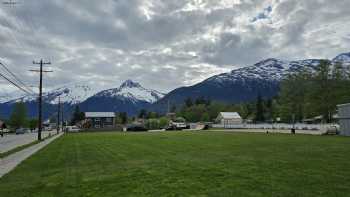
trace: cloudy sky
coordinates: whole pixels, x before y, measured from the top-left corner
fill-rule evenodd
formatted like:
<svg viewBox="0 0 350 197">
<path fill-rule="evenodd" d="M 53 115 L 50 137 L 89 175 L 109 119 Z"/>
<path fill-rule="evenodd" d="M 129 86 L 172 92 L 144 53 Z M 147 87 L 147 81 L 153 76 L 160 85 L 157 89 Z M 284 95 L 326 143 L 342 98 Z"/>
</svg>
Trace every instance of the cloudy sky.
<svg viewBox="0 0 350 197">
<path fill-rule="evenodd" d="M 270 57 L 294 60 L 308 58 L 332 58 L 340 53 L 350 51 L 350 0 L 174 0 L 24 0 L 17 0 L 18 4 L 12 7 L 5 4 L 0 5 L 0 58 L 11 70 L 22 78 L 27 84 L 38 85 L 38 75 L 27 70 L 34 68 L 31 61 L 43 58 L 53 63 L 50 67 L 54 72 L 45 76 L 45 87 L 50 88 L 80 81 L 85 81 L 100 88 L 117 87 L 123 80 L 132 79 L 141 83 L 146 87 L 166 92 L 180 86 L 191 85 L 213 75 L 253 64 L 263 59 Z M 12 86 L 1 80 L 0 91 L 5 92 L 13 90 Z"/>
</svg>

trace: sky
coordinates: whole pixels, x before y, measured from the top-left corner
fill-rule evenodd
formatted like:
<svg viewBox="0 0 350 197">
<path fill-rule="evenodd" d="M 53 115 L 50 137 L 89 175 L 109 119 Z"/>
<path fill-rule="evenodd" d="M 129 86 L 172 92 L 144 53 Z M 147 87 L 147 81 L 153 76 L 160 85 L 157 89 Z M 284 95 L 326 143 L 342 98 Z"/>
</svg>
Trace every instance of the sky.
<svg viewBox="0 0 350 197">
<path fill-rule="evenodd" d="M 69 83 L 84 82 L 100 89 L 105 89 L 119 86 L 124 80 L 131 79 L 140 83 L 146 87 L 166 92 L 181 86 L 193 85 L 213 75 L 248 66 L 270 57 L 291 60 L 311 58 L 332 58 L 341 53 L 350 51 L 350 0 L 175 0 L 101 0 L 97 1 L 79 0 L 17 0 L 17 5 L 11 6 L 4 4 L 0 5 L 0 61 L 4 63 L 28 85 L 38 86 L 38 74 L 27 70 L 38 68 L 31 61 L 43 59 L 53 63 L 45 68 L 55 71 L 45 75 L 44 82 L 46 91 Z M 0 95 L 16 89 L 4 80 L 0 80 Z"/>
</svg>

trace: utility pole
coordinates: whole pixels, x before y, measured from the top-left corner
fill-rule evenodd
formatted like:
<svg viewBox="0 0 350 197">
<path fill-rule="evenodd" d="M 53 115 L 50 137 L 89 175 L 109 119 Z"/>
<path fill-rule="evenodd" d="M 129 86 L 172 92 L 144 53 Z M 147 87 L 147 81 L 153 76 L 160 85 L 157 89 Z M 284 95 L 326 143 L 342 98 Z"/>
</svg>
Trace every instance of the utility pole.
<svg viewBox="0 0 350 197">
<path fill-rule="evenodd" d="M 61 104 L 61 124 L 62 132 L 64 132 L 64 106 L 65 105 Z"/>
<path fill-rule="evenodd" d="M 57 119 L 57 134 L 59 134 L 60 128 L 60 112 L 61 114 L 60 110 L 61 106 L 60 95 L 59 98 L 58 104 Z"/>
<path fill-rule="evenodd" d="M 41 136 L 42 130 L 42 95 L 42 91 L 43 73 L 54 72 L 52 71 L 44 71 L 43 69 L 43 65 L 49 65 L 52 63 L 50 62 L 43 62 L 42 58 L 40 61 L 41 62 L 37 62 L 33 61 L 33 64 L 36 65 L 40 65 L 40 70 L 31 70 L 29 71 L 35 72 L 39 72 L 40 74 L 39 90 L 38 105 L 38 119 L 39 123 L 38 128 L 38 140 L 41 141 L 42 139 L 42 134 Z"/>
</svg>

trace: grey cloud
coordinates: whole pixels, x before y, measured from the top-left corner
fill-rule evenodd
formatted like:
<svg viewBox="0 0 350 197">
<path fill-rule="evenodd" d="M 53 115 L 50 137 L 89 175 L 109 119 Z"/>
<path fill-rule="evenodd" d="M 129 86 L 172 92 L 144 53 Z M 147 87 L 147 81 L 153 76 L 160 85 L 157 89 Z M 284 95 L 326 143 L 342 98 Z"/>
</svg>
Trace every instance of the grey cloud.
<svg viewBox="0 0 350 197">
<path fill-rule="evenodd" d="M 28 83 L 33 85 L 37 84 L 37 77 L 26 70 L 33 68 L 32 61 L 42 58 L 53 61 L 52 69 L 56 72 L 47 76 L 45 84 L 48 88 L 82 80 L 88 80 L 111 87 L 119 85 L 124 79 L 134 79 L 152 88 L 167 91 L 183 85 L 190 85 L 212 75 L 238 67 L 250 65 L 264 58 L 273 57 L 288 59 L 316 57 L 331 58 L 341 52 L 346 52 L 350 48 L 349 37 L 350 14 L 347 9 L 350 5 L 348 0 L 329 1 L 319 0 L 242 0 L 238 3 L 234 0 L 205 0 L 201 1 L 189 0 L 166 1 L 160 0 L 108 0 L 104 1 L 28 0 L 12 10 L 4 7 L 0 9 L 0 20 L 0 50 L 1 58 L 9 61 L 10 68 Z M 270 5 L 272 9 L 268 20 L 259 20 L 254 23 L 250 21 Z M 14 37 L 18 40 L 19 44 L 15 42 Z M 2 88 L 5 82 L 0 82 Z"/>
</svg>

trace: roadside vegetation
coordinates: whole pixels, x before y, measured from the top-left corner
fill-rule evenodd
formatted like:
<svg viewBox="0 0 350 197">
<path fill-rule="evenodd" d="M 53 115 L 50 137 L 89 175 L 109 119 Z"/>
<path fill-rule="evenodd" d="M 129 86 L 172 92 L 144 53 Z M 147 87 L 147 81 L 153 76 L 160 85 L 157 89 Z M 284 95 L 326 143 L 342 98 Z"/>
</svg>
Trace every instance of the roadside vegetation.
<svg viewBox="0 0 350 197">
<path fill-rule="evenodd" d="M 24 103 L 20 102 L 19 102 L 17 103 L 16 103 L 12 112 L 8 120 L 5 120 L 6 125 L 7 125 L 11 128 L 9 128 L 13 133 L 16 129 L 21 128 L 29 128 L 30 130 L 34 130 L 37 128 L 38 124 L 38 120 L 36 119 L 32 119 L 28 118 L 27 109 L 26 105 Z"/>
</svg>

